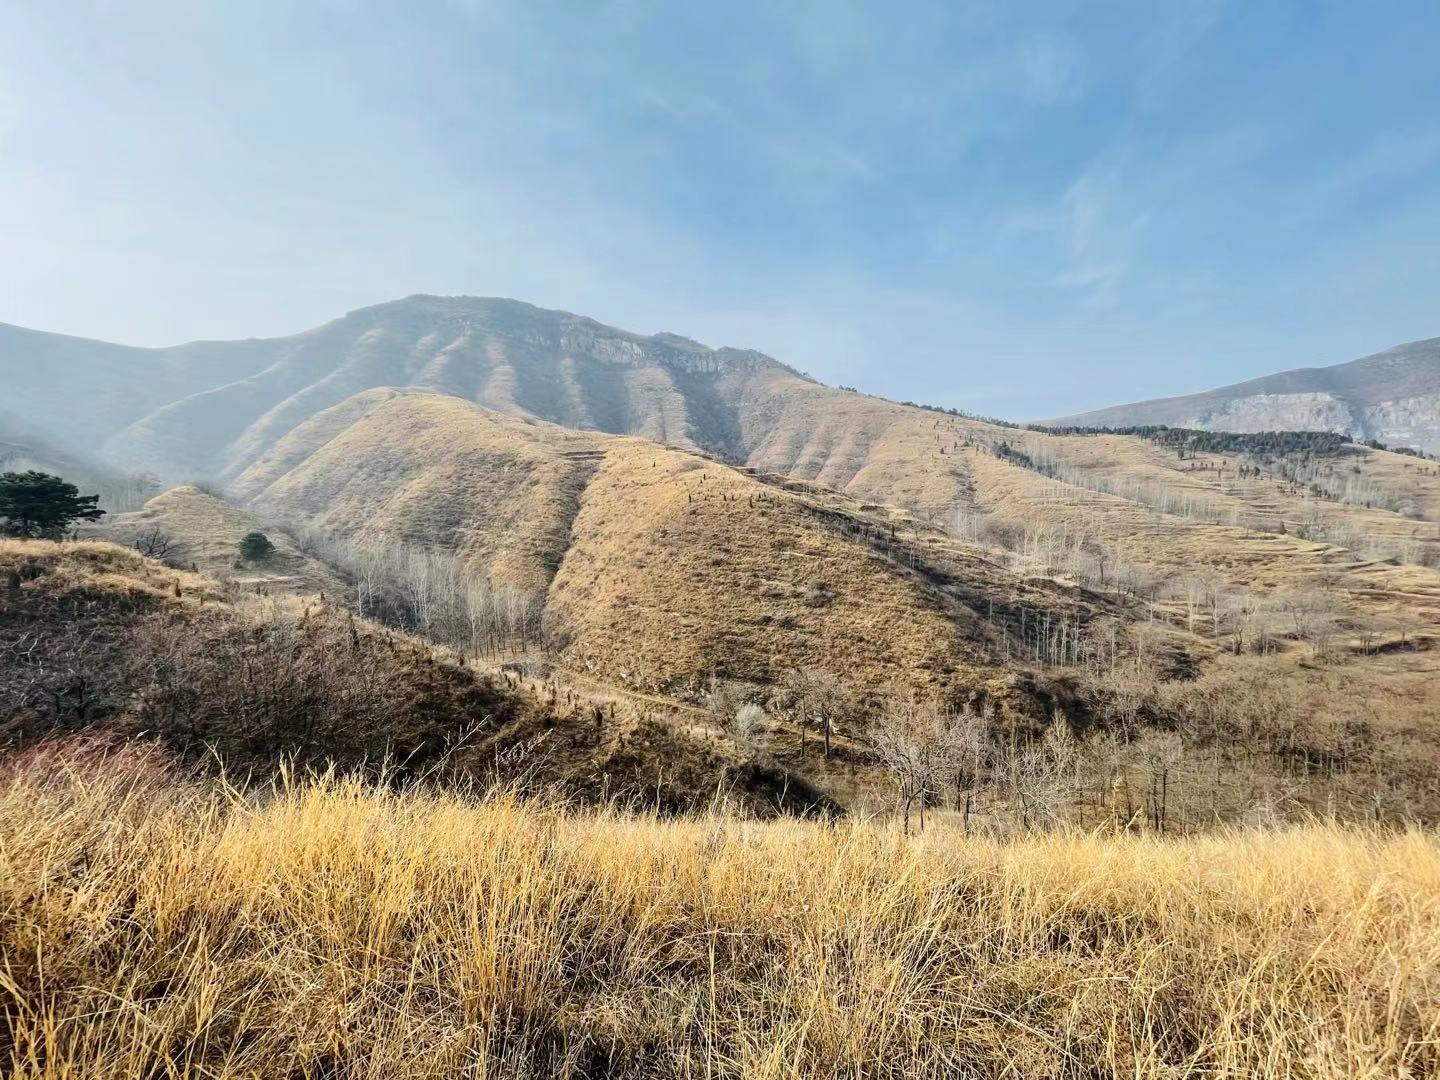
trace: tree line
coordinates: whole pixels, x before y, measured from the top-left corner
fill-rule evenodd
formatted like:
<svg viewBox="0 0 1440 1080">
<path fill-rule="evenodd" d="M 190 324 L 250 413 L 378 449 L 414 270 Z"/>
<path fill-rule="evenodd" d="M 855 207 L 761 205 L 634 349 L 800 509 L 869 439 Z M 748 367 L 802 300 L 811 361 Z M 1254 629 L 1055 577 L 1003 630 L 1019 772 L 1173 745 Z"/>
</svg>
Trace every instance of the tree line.
<svg viewBox="0 0 1440 1080">
<path fill-rule="evenodd" d="M 1347 435 L 1325 431 L 1268 431 L 1252 433 L 1202 430 L 1164 425 L 1104 426 L 1064 425 L 1026 425 L 1026 430 L 1044 434 L 1066 436 L 1118 435 L 1139 437 L 1171 449 L 1211 453 L 1240 453 L 1261 456 L 1278 456 L 1302 453 L 1325 456 L 1339 455 L 1353 449 L 1355 444 Z"/>
</svg>

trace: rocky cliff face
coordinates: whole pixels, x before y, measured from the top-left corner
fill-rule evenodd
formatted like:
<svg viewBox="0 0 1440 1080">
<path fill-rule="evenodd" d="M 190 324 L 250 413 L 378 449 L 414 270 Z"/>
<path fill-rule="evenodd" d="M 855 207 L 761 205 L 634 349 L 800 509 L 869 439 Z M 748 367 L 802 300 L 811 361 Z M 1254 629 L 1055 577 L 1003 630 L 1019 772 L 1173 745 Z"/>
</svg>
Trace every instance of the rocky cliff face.
<svg viewBox="0 0 1440 1080">
<path fill-rule="evenodd" d="M 1272 430 L 1327 430 L 1345 433 L 1357 439 L 1376 439 L 1387 444 L 1440 453 L 1440 337 L 1407 344 L 1348 363 L 1326 368 L 1298 369 L 1199 394 L 1135 403 L 1060 418 L 1050 423 L 1117 427 L 1156 424 L 1245 432 Z"/>
<path fill-rule="evenodd" d="M 1388 401 L 1367 407 L 1362 413 L 1362 428 L 1370 438 L 1377 438 L 1388 445 L 1411 446 L 1433 453 L 1440 452 L 1440 391 L 1433 393 Z"/>
</svg>

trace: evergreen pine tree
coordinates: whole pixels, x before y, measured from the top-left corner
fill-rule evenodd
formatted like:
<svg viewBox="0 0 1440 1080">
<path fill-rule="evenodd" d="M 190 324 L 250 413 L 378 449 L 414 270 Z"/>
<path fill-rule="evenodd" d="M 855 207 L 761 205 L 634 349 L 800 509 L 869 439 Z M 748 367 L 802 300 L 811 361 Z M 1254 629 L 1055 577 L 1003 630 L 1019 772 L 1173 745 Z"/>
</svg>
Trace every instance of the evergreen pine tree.
<svg viewBox="0 0 1440 1080">
<path fill-rule="evenodd" d="M 0 475 L 0 534 L 14 537 L 60 539 L 75 521 L 96 521 L 105 513 L 97 507 L 99 495 L 81 496 L 77 487 L 54 475 L 31 470 L 22 473 L 8 472 Z"/>
<path fill-rule="evenodd" d="M 239 551 L 242 558 L 255 561 L 263 560 L 275 552 L 274 544 L 262 532 L 254 531 L 244 535 L 239 544 Z"/>
</svg>

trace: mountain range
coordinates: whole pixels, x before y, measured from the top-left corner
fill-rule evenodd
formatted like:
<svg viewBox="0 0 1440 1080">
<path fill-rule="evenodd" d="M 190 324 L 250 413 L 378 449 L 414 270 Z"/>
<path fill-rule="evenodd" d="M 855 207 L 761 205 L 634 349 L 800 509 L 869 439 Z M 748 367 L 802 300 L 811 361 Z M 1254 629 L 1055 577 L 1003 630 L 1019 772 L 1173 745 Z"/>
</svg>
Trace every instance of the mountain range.
<svg viewBox="0 0 1440 1080">
<path fill-rule="evenodd" d="M 81 429 L 99 457 L 156 472 L 163 478 L 236 475 L 264 449 L 303 421 L 357 393 L 382 385 L 434 389 L 501 412 L 531 415 L 570 427 L 639 436 L 676 445 L 741 454 L 747 448 L 745 408 L 753 385 L 773 380 L 806 383 L 795 371 L 757 352 L 708 348 L 676 335 L 636 336 L 581 317 L 502 299 L 414 296 L 356 311 L 308 332 L 275 339 L 193 343 L 169 348 L 141 349 L 0 326 L 0 377 L 6 387 L 10 411 L 30 418 L 59 442 Z"/>
<path fill-rule="evenodd" d="M 709 348 L 677 334 L 638 335 L 578 316 L 507 299 L 418 295 L 357 310 L 311 331 L 284 337 L 139 348 L 0 325 L 0 436 L 13 443 L 18 429 L 59 449 L 119 468 L 152 472 L 167 483 L 196 478 L 234 479 L 296 426 L 357 393 L 383 386 L 427 388 L 504 413 L 530 416 L 574 429 L 633 435 L 807 478 L 912 505 L 953 503 L 956 486 L 904 475 L 903 464 L 915 449 L 914 413 L 882 399 L 824 386 L 783 363 L 753 349 Z M 1118 406 L 1054 419 L 1048 424 L 1117 427 L 1161 424 L 1215 431 L 1322 430 L 1429 451 L 1440 450 L 1440 337 L 1401 346 L 1345 364 L 1284 372 L 1203 393 Z"/>
</svg>

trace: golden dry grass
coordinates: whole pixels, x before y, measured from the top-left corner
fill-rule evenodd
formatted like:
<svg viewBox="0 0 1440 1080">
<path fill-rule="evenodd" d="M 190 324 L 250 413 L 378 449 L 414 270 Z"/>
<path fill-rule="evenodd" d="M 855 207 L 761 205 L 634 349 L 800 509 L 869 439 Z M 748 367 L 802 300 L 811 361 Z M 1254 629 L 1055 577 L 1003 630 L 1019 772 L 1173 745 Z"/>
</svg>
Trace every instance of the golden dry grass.
<svg viewBox="0 0 1440 1080">
<path fill-rule="evenodd" d="M 577 496 L 595 463 L 584 455 L 597 449 L 599 437 L 483 409 L 461 399 L 422 391 L 372 391 L 319 414 L 295 430 L 239 478 L 235 488 L 261 508 L 347 537 L 365 546 L 407 545 L 457 550 L 495 581 L 527 590 L 543 590 L 564 554 Z"/>
<path fill-rule="evenodd" d="M 1410 455 L 1367 449 L 1359 456 L 1362 470 L 1384 488 L 1413 500 L 1423 514 L 1424 519 L 1432 522 L 1440 521 L 1440 464 L 1430 460 L 1418 459 Z"/>
<path fill-rule="evenodd" d="M 572 530 L 572 542 L 550 591 L 548 617 L 568 645 L 562 655 L 578 666 L 617 674 L 624 682 L 658 688 L 692 684 L 710 670 L 769 682 L 786 668 L 820 659 L 860 683 L 901 679 L 921 684 L 979 679 L 973 665 L 984 653 L 975 619 L 909 569 L 881 557 L 872 547 L 812 513 L 813 501 L 795 493 L 775 490 L 732 468 L 635 440 L 616 441 L 585 493 Z"/>
<path fill-rule="evenodd" d="M 917 839 L 874 824 L 756 823 L 717 816 L 672 820 L 542 809 L 508 799 L 384 792 L 346 781 L 293 785 L 251 801 L 212 785 L 179 783 L 134 749 L 99 759 L 53 748 L 7 764 L 0 796 L 0 1059 L 17 1078 L 601 1076 L 1420 1077 L 1440 1066 L 1440 845 L 1431 833 L 1363 833 L 1320 824 L 1278 832 L 1225 832 L 1186 841 L 1076 833 L 969 842 L 934 828 Z"/>
<path fill-rule="evenodd" d="M 976 482 L 966 461 L 952 453 L 969 439 L 984 445 L 1007 441 L 1101 478 L 1129 483 L 1156 482 L 1205 494 L 1223 511 L 1235 507 L 1261 517 L 1287 517 L 1293 523 L 1312 517 L 1317 502 L 1267 480 L 1238 478 L 1238 455 L 1205 454 L 1179 461 L 1173 452 L 1136 436 L 1061 436 L 1004 427 L 969 418 L 905 406 L 880 398 L 814 384 L 782 371 L 767 371 L 738 391 L 748 464 L 813 481 L 861 497 L 940 515 L 965 502 Z M 1320 516 L 1353 521 L 1357 528 L 1387 534 L 1435 538 L 1434 522 L 1440 521 L 1440 464 L 1404 455 L 1355 446 L 1338 467 L 1370 478 L 1383 491 L 1413 505 L 1424 520 L 1418 523 L 1387 512 L 1354 505 L 1319 502 Z"/>
<path fill-rule="evenodd" d="M 0 538 L 0 572 L 24 571 L 29 566 L 40 572 L 32 582 L 21 587 L 52 595 L 113 593 L 128 599 L 169 603 L 174 601 L 201 602 L 218 598 L 221 591 L 215 582 L 199 574 L 168 567 L 122 546 L 98 540 L 57 543 L 52 541 Z M 1 603 L 6 609 L 15 599 L 7 595 Z"/>
<path fill-rule="evenodd" d="M 1004 429 L 901 405 L 866 394 L 835 390 L 783 372 L 769 372 L 759 376 L 741 399 L 741 427 L 746 437 L 747 465 L 808 480 L 862 498 L 942 517 L 965 500 L 970 478 L 948 450 L 955 438 L 974 433 L 986 437 L 1005 434 Z"/>
</svg>

